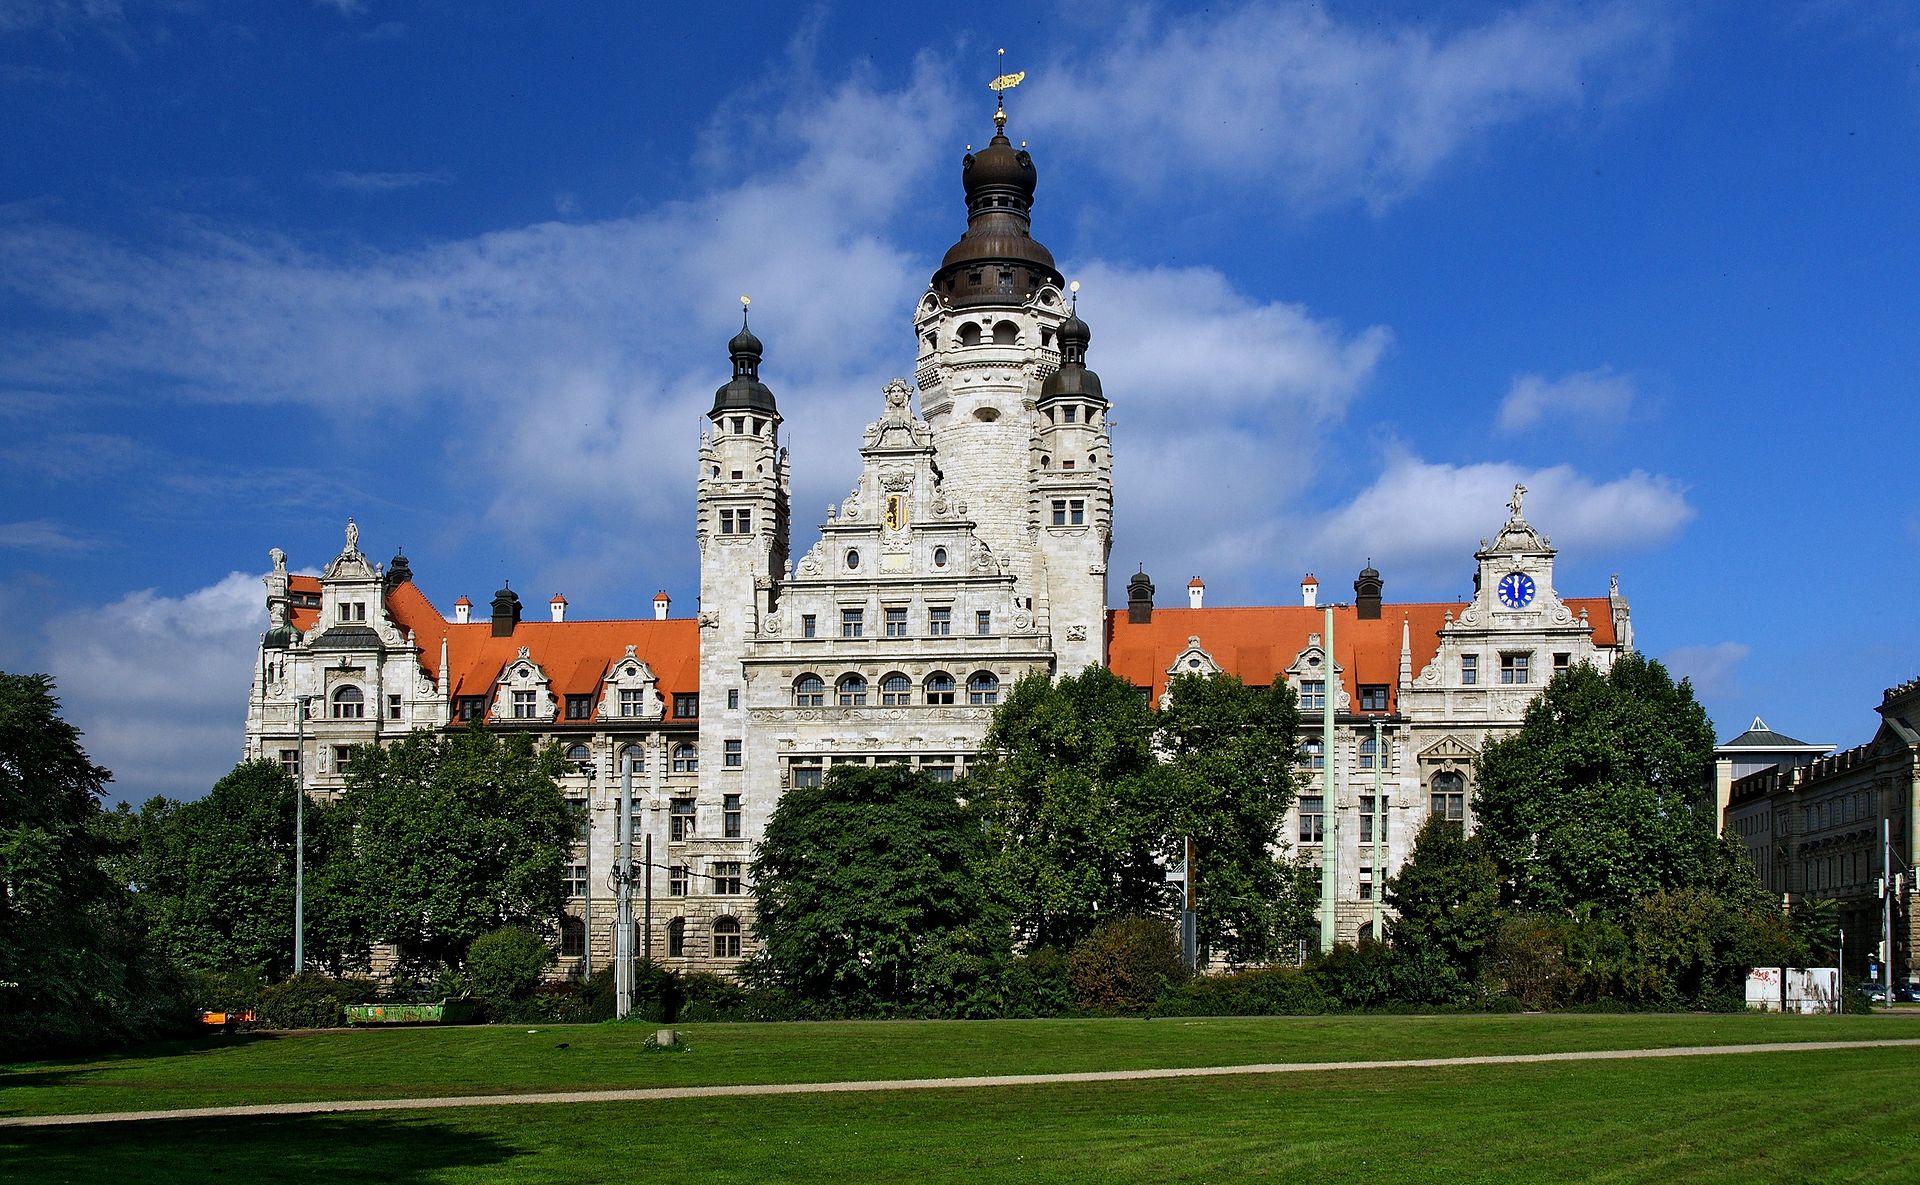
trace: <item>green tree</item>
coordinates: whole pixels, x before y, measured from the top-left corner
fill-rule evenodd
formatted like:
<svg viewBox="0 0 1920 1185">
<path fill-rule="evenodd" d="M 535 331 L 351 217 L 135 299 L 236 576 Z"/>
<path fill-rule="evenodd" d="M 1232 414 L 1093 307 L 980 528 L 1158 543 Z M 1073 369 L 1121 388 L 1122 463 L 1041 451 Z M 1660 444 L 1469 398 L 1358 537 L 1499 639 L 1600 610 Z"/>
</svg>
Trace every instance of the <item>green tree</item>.
<svg viewBox="0 0 1920 1185">
<path fill-rule="evenodd" d="M 136 851 L 130 862 L 151 936 L 179 965 L 196 970 L 262 969 L 271 979 L 284 978 L 292 969 L 296 792 L 295 780 L 274 761 L 259 760 L 240 763 L 200 799 L 180 804 L 160 797 L 145 804 L 132 828 Z M 307 853 L 310 873 L 319 862 L 313 858 L 324 845 L 314 844 Z"/>
<path fill-rule="evenodd" d="M 978 992 L 982 970 L 1003 964 L 1009 943 L 1006 920 L 987 892 L 983 868 L 987 851 L 977 812 L 960 801 L 953 786 L 896 764 L 869 768 L 838 765 L 819 786 L 792 788 L 783 795 L 770 819 L 753 864 L 756 930 L 762 949 L 749 973 L 759 981 L 834 1012 L 881 1013 L 952 1007 L 955 995 Z"/>
<path fill-rule="evenodd" d="M 1280 677 L 1264 688 L 1250 688 L 1235 676 L 1180 674 L 1170 680 L 1168 702 L 1154 721 L 1158 750 L 1166 755 L 1176 799 L 1171 823 L 1175 839 L 1194 838 L 1197 850 L 1198 930 L 1200 946 L 1236 965 L 1272 959 L 1286 929 L 1283 868 L 1275 862 L 1283 819 L 1295 796 L 1294 768 L 1299 717 L 1292 688 Z"/>
<path fill-rule="evenodd" d="M 1093 668 L 1055 683 L 1044 674 L 1029 675 L 1016 683 L 994 717 L 983 745 L 982 760 L 967 781 L 969 797 L 982 807 L 992 847 L 994 881 L 1009 903 L 1017 933 L 1030 943 L 1068 948 L 1107 917 L 1166 913 L 1174 908 L 1175 890 L 1166 883 L 1164 870 L 1174 862 L 1177 784 L 1153 751 L 1154 713 L 1139 690 L 1104 668 Z"/>
<path fill-rule="evenodd" d="M 1399 953 L 1451 971 L 1462 987 L 1477 981 L 1485 953 L 1500 928 L 1498 872 L 1481 835 L 1465 836 L 1459 822 L 1433 816 L 1420 828 L 1406 863 L 1385 885 L 1385 900 L 1395 914 L 1387 925 L 1387 939 Z"/>
<path fill-rule="evenodd" d="M 1604 675 L 1586 663 L 1557 675 L 1527 709 L 1521 730 L 1486 747 L 1481 759 L 1474 809 L 1485 844 L 1501 875 L 1504 902 L 1524 910 L 1565 914 L 1585 903 L 1619 914 L 1650 893 L 1711 883 L 1728 875 L 1716 833 L 1709 789 L 1715 739 L 1711 723 L 1686 681 L 1675 684 L 1663 666 L 1634 653 L 1622 656 Z"/>
<path fill-rule="evenodd" d="M 105 824 L 99 800 L 111 772 L 92 763 L 80 743 L 80 732 L 62 718 L 48 676 L 0 673 L 0 1048 L 19 1052 L 100 1045 L 152 1034 L 187 1021 L 179 977 L 145 942 L 124 885 L 114 882 L 104 867 L 112 829 Z"/>
<path fill-rule="evenodd" d="M 323 897 L 332 899 L 318 913 L 341 936 L 395 944 L 406 962 L 431 967 L 457 966 L 475 938 L 509 925 L 549 932 L 562 911 L 562 866 L 571 853 L 578 823 L 557 782 L 565 763 L 557 745 L 537 749 L 528 734 L 495 734 L 476 725 L 445 736 L 418 730 L 388 745 L 356 747 L 338 806 L 321 822 L 322 840 L 352 854 L 329 862 L 319 886 Z"/>
</svg>

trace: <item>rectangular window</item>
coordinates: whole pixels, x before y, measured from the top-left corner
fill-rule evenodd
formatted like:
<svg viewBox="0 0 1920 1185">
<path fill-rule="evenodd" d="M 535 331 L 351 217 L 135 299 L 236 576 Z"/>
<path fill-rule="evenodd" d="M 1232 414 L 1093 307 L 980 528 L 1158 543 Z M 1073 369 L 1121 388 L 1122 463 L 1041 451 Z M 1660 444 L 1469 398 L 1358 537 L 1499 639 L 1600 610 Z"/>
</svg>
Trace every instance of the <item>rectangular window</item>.
<svg viewBox="0 0 1920 1185">
<path fill-rule="evenodd" d="M 572 862 L 567 865 L 564 878 L 564 887 L 565 895 L 570 898 L 585 897 L 587 888 L 588 878 L 587 865 L 583 862 Z"/>
<path fill-rule="evenodd" d="M 578 797 L 570 797 L 565 800 L 569 809 L 579 821 L 577 827 L 576 838 L 584 843 L 590 839 L 591 821 L 588 811 L 588 799 Z"/>
<path fill-rule="evenodd" d="M 908 635 L 907 624 L 907 608 L 903 606 L 890 606 L 884 608 L 884 623 L 886 637 L 903 638 Z"/>
<path fill-rule="evenodd" d="M 1359 869 L 1359 879 L 1358 884 L 1359 898 L 1364 901 L 1369 901 L 1373 899 L 1373 871 L 1371 867 L 1363 865 Z"/>
<path fill-rule="evenodd" d="M 1374 822 L 1376 818 L 1376 809 L 1374 795 L 1361 795 L 1360 800 L 1360 842 L 1366 844 L 1374 842 Z M 1388 842 L 1388 816 L 1384 813 L 1377 816 L 1380 822 L 1379 842 L 1384 843 Z M 1387 804 L 1383 800 L 1382 809 Z"/>
<path fill-rule="evenodd" d="M 566 719 L 578 721 L 590 719 L 592 715 L 594 697 L 590 695 L 568 695 L 565 700 L 565 711 Z"/>
<path fill-rule="evenodd" d="M 840 610 L 841 636 L 844 639 L 857 639 L 864 636 L 864 611 L 860 608 L 844 608 Z"/>
<path fill-rule="evenodd" d="M 1360 710 L 1365 711 L 1378 711 L 1383 712 L 1387 710 L 1389 690 L 1387 685 L 1376 684 L 1372 685 L 1360 685 Z"/>
<path fill-rule="evenodd" d="M 535 719 L 536 701 L 536 693 L 531 690 L 514 690 L 512 694 L 511 712 L 513 719 Z"/>
<path fill-rule="evenodd" d="M 987 610 L 977 610 L 976 615 L 976 634 L 980 636 L 989 636 L 992 631 L 991 611 Z"/>
<path fill-rule="evenodd" d="M 1464 822 L 1465 794 L 1463 790 L 1445 789 L 1437 789 L 1431 795 L 1430 810 L 1431 816 L 1455 822 Z"/>
<path fill-rule="evenodd" d="M 729 688 L 727 691 L 726 705 L 728 710 L 737 710 L 740 706 L 740 692 L 738 688 Z"/>
<path fill-rule="evenodd" d="M 723 796 L 723 837 L 730 839 L 742 838 L 743 832 L 742 795 L 736 793 Z"/>
<path fill-rule="evenodd" d="M 742 893 L 742 864 L 737 861 L 719 861 L 712 865 L 713 892 L 722 895 L 737 895 Z"/>
<path fill-rule="evenodd" d="M 951 608 L 945 606 L 929 607 L 929 635 L 937 637 L 950 636 L 952 631 Z"/>
<path fill-rule="evenodd" d="M 485 701 L 483 696 L 461 696 L 458 701 L 457 715 L 460 721 L 470 721 L 483 716 Z"/>
<path fill-rule="evenodd" d="M 1325 769 L 1325 756 L 1322 743 L 1317 739 L 1303 742 L 1300 747 L 1300 762 L 1302 766 L 1308 769 L 1317 771 Z"/>
<path fill-rule="evenodd" d="M 684 841 L 694 837 L 696 816 L 695 811 L 695 800 L 691 797 L 675 797 L 670 800 L 669 819 L 669 840 L 676 842 Z"/>
<path fill-rule="evenodd" d="M 732 535 L 734 531 L 734 513 L 732 509 L 720 509 L 719 514 L 719 524 L 718 533 L 722 535 Z"/>
<path fill-rule="evenodd" d="M 1300 686 L 1299 707 L 1301 711 L 1323 711 L 1325 704 L 1325 680 L 1302 680 Z"/>
<path fill-rule="evenodd" d="M 338 620 L 343 623 L 350 622 L 364 622 L 366 618 L 366 604 L 359 602 L 340 602 L 337 606 Z"/>
<path fill-rule="evenodd" d="M 399 720 L 402 716 L 402 697 L 396 693 L 387 695 L 388 719 L 393 720 Z"/>
<path fill-rule="evenodd" d="M 1561 652 L 1556 652 L 1553 656 L 1553 669 L 1556 674 L 1570 670 L 1571 653 Z"/>
<path fill-rule="evenodd" d="M 298 749 L 283 749 L 278 751 L 278 760 L 281 767 L 290 777 L 298 778 L 300 771 L 300 755 Z"/>
<path fill-rule="evenodd" d="M 1461 656 L 1461 685 L 1471 686 L 1477 684 L 1478 670 L 1478 656 L 1470 654 Z"/>
<path fill-rule="evenodd" d="M 954 780 L 955 768 L 951 763 L 924 764 L 921 769 L 936 782 L 949 783 Z"/>
<path fill-rule="evenodd" d="M 1078 408 L 1076 405 L 1069 404 L 1062 406 L 1062 422 L 1065 424 L 1073 424 L 1077 422 L 1078 414 Z"/>
<path fill-rule="evenodd" d="M 1072 499 L 1069 504 L 1069 525 L 1084 525 L 1085 519 L 1085 501 L 1081 499 Z"/>
<path fill-rule="evenodd" d="M 739 739 L 728 739 L 723 742 L 723 767 L 728 768 L 741 768 L 743 764 L 743 741 Z"/>
<path fill-rule="evenodd" d="M 333 760 L 336 773 L 344 773 L 351 763 L 353 752 L 353 746 L 349 745 L 332 745 Z"/>
<path fill-rule="evenodd" d="M 688 870 L 686 866 L 676 864 L 669 867 L 668 892 L 669 897 L 686 897 L 688 893 Z"/>
<path fill-rule="evenodd" d="M 1531 653 L 1502 653 L 1500 657 L 1500 683 L 1504 685 L 1524 685 L 1530 682 Z"/>
<path fill-rule="evenodd" d="M 823 769 L 819 759 L 795 759 L 791 765 L 792 783 L 794 787 L 819 787 L 823 782 Z"/>
<path fill-rule="evenodd" d="M 645 691 L 640 688 L 621 688 L 619 694 L 619 716 L 624 717 L 638 717 L 644 714 L 645 702 Z"/>
<path fill-rule="evenodd" d="M 1052 526 L 1064 526 L 1067 522 L 1067 501 L 1063 499 L 1057 499 L 1052 501 Z"/>
<path fill-rule="evenodd" d="M 811 639 L 817 637 L 817 618 L 815 614 L 803 614 L 801 620 L 801 629 L 803 638 Z"/>
<path fill-rule="evenodd" d="M 736 514 L 736 534 L 746 535 L 752 533 L 752 512 L 748 509 L 739 509 Z"/>
<path fill-rule="evenodd" d="M 1303 843 L 1322 843 L 1324 838 L 1324 798 L 1320 796 L 1303 796 L 1298 800 L 1299 822 L 1299 841 Z"/>
<path fill-rule="evenodd" d="M 698 693 L 675 693 L 673 697 L 673 713 L 676 718 L 685 719 L 698 717 L 699 711 L 698 702 L 699 698 Z"/>
</svg>

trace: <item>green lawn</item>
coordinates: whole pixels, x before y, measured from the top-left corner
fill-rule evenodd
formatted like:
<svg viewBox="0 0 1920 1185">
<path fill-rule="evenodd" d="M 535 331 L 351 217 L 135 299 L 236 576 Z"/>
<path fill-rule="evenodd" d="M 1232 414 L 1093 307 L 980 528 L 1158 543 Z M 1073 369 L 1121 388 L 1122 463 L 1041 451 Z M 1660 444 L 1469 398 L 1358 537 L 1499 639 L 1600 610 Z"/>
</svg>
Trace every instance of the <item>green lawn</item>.
<svg viewBox="0 0 1920 1185">
<path fill-rule="evenodd" d="M 1896 1017 L 1793 1017 L 1755 1015 L 1544 1015 L 945 1022 L 860 1022 L 805 1024 L 717 1024 L 684 1026 L 685 1053 L 645 1053 L 640 1048 L 653 1026 L 617 1025 L 388 1030 L 216 1037 L 101 1058 L 0 1067 L 0 1115 L 167 1108 L 244 1103 L 742 1083 L 763 1083 L 1423 1057 L 1920 1035 L 1920 1024 Z"/>
<path fill-rule="evenodd" d="M 1917 1054 L 1901 1049 L 1523 1066 L 1454 1068 L 866 1095 L 719 1099 L 224 1121 L 175 1121 L 86 1129 L 0 1130 L 0 1181 L 88 1183 L 306 1181 L 453 1182 L 691 1181 L 706 1185 L 764 1181 L 1059 1182 L 1468 1182 L 1625 1181 L 1704 1182 L 1907 1180 L 1920 1168 L 1920 1093 L 1912 1088 Z"/>
</svg>

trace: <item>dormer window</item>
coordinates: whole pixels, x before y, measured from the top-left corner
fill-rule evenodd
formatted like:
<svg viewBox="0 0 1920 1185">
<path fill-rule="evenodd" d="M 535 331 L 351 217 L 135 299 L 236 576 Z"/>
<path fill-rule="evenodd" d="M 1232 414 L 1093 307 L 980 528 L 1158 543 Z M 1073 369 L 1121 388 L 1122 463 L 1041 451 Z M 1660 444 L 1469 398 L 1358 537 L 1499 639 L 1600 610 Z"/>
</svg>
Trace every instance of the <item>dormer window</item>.
<svg viewBox="0 0 1920 1185">
<path fill-rule="evenodd" d="M 1301 711 L 1324 711 L 1326 685 L 1324 680 L 1303 680 L 1300 684 L 1299 707 Z"/>
<path fill-rule="evenodd" d="M 366 604 L 362 602 L 344 602 L 337 603 L 337 617 L 339 622 L 345 623 L 364 622 L 366 618 Z"/>
</svg>

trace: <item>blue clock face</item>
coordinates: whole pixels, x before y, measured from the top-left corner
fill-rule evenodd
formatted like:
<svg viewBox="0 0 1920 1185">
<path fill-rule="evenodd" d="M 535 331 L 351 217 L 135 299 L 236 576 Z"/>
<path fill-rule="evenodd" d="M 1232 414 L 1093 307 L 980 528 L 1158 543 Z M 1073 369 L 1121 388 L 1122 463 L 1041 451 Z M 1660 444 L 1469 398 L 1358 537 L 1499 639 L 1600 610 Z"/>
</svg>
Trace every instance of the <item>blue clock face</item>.
<svg viewBox="0 0 1920 1185">
<path fill-rule="evenodd" d="M 1534 581 L 1526 574 L 1515 572 L 1506 576 L 1497 584 L 1500 602 L 1511 608 L 1524 608 L 1532 602 L 1536 589 Z"/>
</svg>

